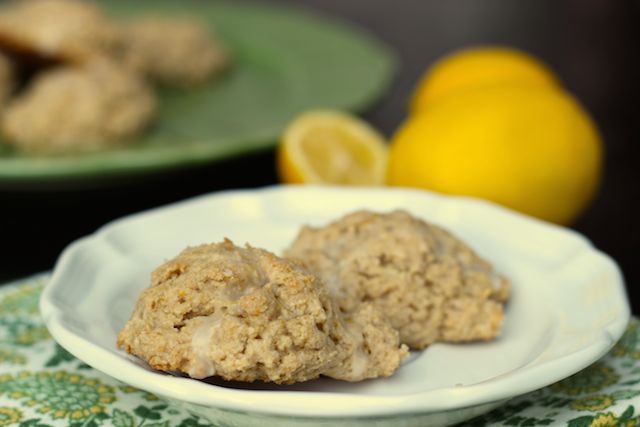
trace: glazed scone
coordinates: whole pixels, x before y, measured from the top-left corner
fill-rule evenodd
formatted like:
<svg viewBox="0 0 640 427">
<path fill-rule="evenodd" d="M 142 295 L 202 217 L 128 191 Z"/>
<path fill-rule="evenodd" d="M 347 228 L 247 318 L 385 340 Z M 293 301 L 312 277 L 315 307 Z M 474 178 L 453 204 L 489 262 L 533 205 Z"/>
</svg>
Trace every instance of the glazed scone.
<svg viewBox="0 0 640 427">
<path fill-rule="evenodd" d="M 155 93 L 149 85 L 128 70 L 105 60 L 98 60 L 79 68 L 63 67 L 44 72 L 37 76 L 23 92 L 9 103 L 2 119 L 2 131 L 8 143 L 25 153 L 48 154 L 90 151 L 112 145 L 138 134 L 149 126 L 155 115 L 157 103 Z"/>
<path fill-rule="evenodd" d="M 175 258 L 158 267 L 152 274 L 151 286 L 142 293 L 131 317 L 119 335 L 118 346 L 143 359 L 154 369 L 183 372 L 196 379 L 217 375 L 227 380 L 290 383 L 313 379 L 322 374 L 351 381 L 392 374 L 408 350 L 400 345 L 398 334 L 385 321 L 366 309 L 349 319 L 343 318 L 320 281 L 299 264 L 280 258 L 265 250 L 248 247 L 242 249 L 227 241 L 188 248 Z"/>
<path fill-rule="evenodd" d="M 458 342 L 493 339 L 499 333 L 503 319 L 503 303 L 509 298 L 509 282 L 495 271 L 489 263 L 478 256 L 466 245 L 444 229 L 415 218 L 404 211 L 382 214 L 359 210 L 321 228 L 304 227 L 284 256 L 303 262 L 326 283 L 343 311 L 351 312 L 364 302 L 370 302 L 380 309 L 399 332 L 402 342 L 415 349 L 421 349 L 436 341 Z"/>
<path fill-rule="evenodd" d="M 117 27 L 104 16 L 98 7 L 87 1 L 79 0 L 30 0 L 26 1 L 12 1 L 0 9 L 0 48 L 22 54 L 33 55 L 57 61 L 78 63 L 112 50 L 120 43 L 121 35 Z"/>
<path fill-rule="evenodd" d="M 0 54 L 0 111 L 4 110 L 4 108 L 9 99 L 9 98 L 13 91 L 15 86 L 15 80 L 14 69 L 13 65 L 7 56 L 1 53 Z"/>
<path fill-rule="evenodd" d="M 338 363 L 324 372 L 323 375 L 337 379 L 352 381 L 358 381 L 370 378 L 391 376 L 397 369 L 402 361 L 408 354 L 408 348 L 404 345 L 400 345 L 400 339 L 398 331 L 394 329 L 380 311 L 371 304 L 362 304 L 350 314 L 340 314 L 341 321 L 337 333 L 341 349 Z"/>
<path fill-rule="evenodd" d="M 227 65 L 229 61 L 228 54 L 208 28 L 196 21 L 184 18 L 179 19 L 155 18 L 145 18 L 122 25 L 122 31 L 124 35 L 121 55 L 122 61 L 136 71 L 162 84 L 187 87 L 202 83 L 212 78 L 221 72 Z"/>
</svg>

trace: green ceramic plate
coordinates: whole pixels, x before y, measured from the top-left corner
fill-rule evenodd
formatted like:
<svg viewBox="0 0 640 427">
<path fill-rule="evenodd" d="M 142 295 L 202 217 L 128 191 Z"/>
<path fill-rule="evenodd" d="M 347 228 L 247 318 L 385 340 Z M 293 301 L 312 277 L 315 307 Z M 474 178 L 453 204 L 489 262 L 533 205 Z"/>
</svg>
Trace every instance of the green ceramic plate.
<svg viewBox="0 0 640 427">
<path fill-rule="evenodd" d="M 58 180 L 94 179 L 208 162 L 273 146 L 284 125 L 297 113 L 309 108 L 324 107 L 359 111 L 372 103 L 389 84 L 395 67 L 394 57 L 390 51 L 367 33 L 350 25 L 300 10 L 244 3 L 239 4 L 192 0 L 156 0 L 152 1 L 102 0 L 104 6 L 113 16 L 130 17 L 147 13 L 175 15 L 194 15 L 213 26 L 232 51 L 235 64 L 223 78 L 209 85 L 186 91 L 166 90 L 161 91 L 161 108 L 155 128 L 126 148 L 107 152 L 71 157 L 30 158 L 0 147 L 0 185 Z"/>
</svg>

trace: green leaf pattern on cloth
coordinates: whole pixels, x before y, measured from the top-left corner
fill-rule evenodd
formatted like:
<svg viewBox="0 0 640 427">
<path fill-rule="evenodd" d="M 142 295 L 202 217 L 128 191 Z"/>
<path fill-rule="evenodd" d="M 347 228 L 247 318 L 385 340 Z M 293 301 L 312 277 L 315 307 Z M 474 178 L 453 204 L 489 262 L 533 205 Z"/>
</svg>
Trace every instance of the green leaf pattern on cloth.
<svg viewBox="0 0 640 427">
<path fill-rule="evenodd" d="M 126 385 L 91 368 L 75 358 L 51 339 L 38 313 L 39 294 L 47 281 L 48 275 L 41 275 L 0 287 L 0 426 L 37 427 L 69 426 L 76 427 L 114 426 L 119 427 L 217 427 L 181 409 L 174 408 L 151 393 Z M 512 400 L 492 412 L 462 424 L 469 427 L 502 426 L 530 427 L 541 426 L 596 427 L 640 426 L 640 323 L 634 318 L 619 342 L 606 357 L 580 372 L 555 384 Z"/>
</svg>

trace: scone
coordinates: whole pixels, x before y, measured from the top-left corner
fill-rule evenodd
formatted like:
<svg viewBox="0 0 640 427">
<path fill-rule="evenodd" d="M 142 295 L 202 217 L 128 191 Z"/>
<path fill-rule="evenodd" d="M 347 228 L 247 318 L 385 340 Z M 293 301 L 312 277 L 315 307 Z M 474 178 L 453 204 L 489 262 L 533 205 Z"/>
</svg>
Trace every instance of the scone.
<svg viewBox="0 0 640 427">
<path fill-rule="evenodd" d="M 0 126 L 7 142 L 24 153 L 47 154 L 83 152 L 117 144 L 121 141 L 139 134 L 150 125 L 155 115 L 157 104 L 155 93 L 149 85 L 128 70 L 106 60 L 95 60 L 81 67 L 62 67 L 43 72 L 34 79 L 25 90 L 8 104 Z"/>
<path fill-rule="evenodd" d="M 120 54 L 122 62 L 138 72 L 161 84 L 186 87 L 202 83 L 212 78 L 221 72 L 227 66 L 229 59 L 227 50 L 223 48 L 208 28 L 196 21 L 184 18 L 179 19 L 145 18 L 125 24 L 121 27 L 124 36 Z"/>
<path fill-rule="evenodd" d="M 321 375 L 352 381 L 392 374 L 408 351 L 399 342 L 398 333 L 372 308 L 366 308 L 348 318 L 343 318 L 322 283 L 298 263 L 282 259 L 267 251 L 251 247 L 241 248 L 226 239 L 225 242 L 188 248 L 175 258 L 158 267 L 152 274 L 151 286 L 142 293 L 131 317 L 119 335 L 118 346 L 143 359 L 154 369 L 182 372 L 194 378 L 203 378 L 216 375 L 228 380 L 288 383 L 311 380 Z"/>
<path fill-rule="evenodd" d="M 503 304 L 509 297 L 509 282 L 495 271 L 489 263 L 475 254 L 473 250 L 444 229 L 415 218 L 404 211 L 382 214 L 365 211 L 360 211 L 348 215 L 324 227 L 304 227 L 286 253 L 286 257 L 301 260 L 326 283 L 343 311 L 352 312 L 364 302 L 373 304 L 380 309 L 400 333 L 401 341 L 415 349 L 422 349 L 435 341 L 458 342 L 492 339 L 498 335 L 503 321 Z"/>
<path fill-rule="evenodd" d="M 363 304 L 351 313 L 338 315 L 340 326 L 337 330 L 337 335 L 340 349 L 338 363 L 324 371 L 323 375 L 337 379 L 349 381 L 358 381 L 370 378 L 391 376 L 398 368 L 401 362 L 408 354 L 408 348 L 400 343 L 399 334 L 379 310 L 370 304 Z"/>
<path fill-rule="evenodd" d="M 99 56 L 114 49 L 120 42 L 121 35 L 116 26 L 105 17 L 98 7 L 87 1 L 77 0 L 29 0 L 11 2 L 1 8 L 0 15 L 0 46 L 4 50 L 23 55 L 30 55 L 59 62 L 81 63 L 97 55 Z"/>
</svg>

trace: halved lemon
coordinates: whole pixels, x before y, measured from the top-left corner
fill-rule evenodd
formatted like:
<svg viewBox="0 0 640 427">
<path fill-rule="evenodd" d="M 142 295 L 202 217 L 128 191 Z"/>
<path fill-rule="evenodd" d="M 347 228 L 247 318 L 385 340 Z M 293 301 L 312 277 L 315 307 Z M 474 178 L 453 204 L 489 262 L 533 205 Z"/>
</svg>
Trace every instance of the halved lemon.
<svg viewBox="0 0 640 427">
<path fill-rule="evenodd" d="M 304 113 L 293 120 L 285 130 L 278 148 L 277 167 L 281 181 L 288 183 L 330 184 L 337 185 L 384 185 L 387 161 L 387 147 L 384 137 L 366 122 L 348 113 L 326 110 L 318 110 Z"/>
</svg>

